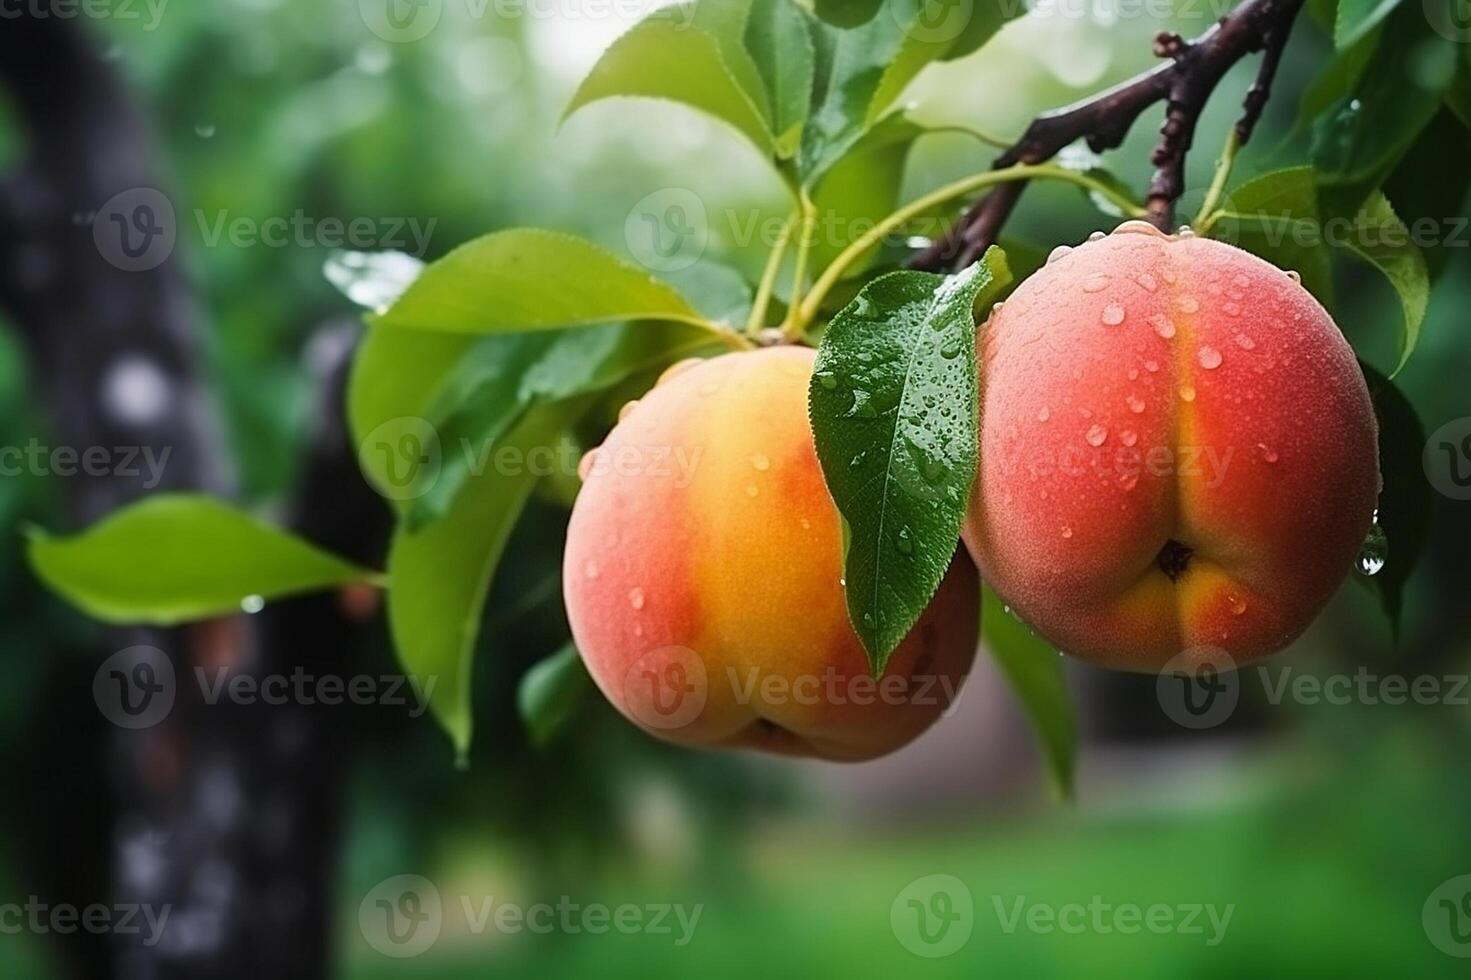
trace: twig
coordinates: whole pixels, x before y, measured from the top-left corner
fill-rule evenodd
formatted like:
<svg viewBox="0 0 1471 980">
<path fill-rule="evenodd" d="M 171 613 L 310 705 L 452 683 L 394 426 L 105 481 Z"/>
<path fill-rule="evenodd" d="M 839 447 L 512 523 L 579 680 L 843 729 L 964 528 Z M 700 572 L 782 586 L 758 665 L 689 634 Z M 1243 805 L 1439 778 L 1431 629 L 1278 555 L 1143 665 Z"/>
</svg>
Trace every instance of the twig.
<svg viewBox="0 0 1471 980">
<path fill-rule="evenodd" d="M 1267 99 L 1284 46 L 1304 0 L 1247 0 L 1194 40 L 1190 41 L 1164 31 L 1155 38 L 1155 53 L 1169 61 L 1083 102 L 1037 116 L 1016 144 L 996 158 L 995 169 L 1046 161 L 1070 144 L 1082 138 L 1095 153 L 1118 147 L 1142 111 L 1160 101 L 1166 102 L 1166 115 L 1152 160 L 1156 168 L 1145 204 L 1150 221 L 1166 231 L 1173 222 L 1174 203 L 1184 190 L 1184 165 L 1201 111 L 1226 72 L 1249 53 L 1266 50 L 1257 79 L 1245 99 L 1243 115 L 1236 128 L 1239 146 L 1248 141 Z M 932 270 L 970 265 L 995 239 L 1026 186 L 1022 182 L 1000 185 L 970 207 L 954 230 L 910 258 L 909 267 Z"/>
</svg>

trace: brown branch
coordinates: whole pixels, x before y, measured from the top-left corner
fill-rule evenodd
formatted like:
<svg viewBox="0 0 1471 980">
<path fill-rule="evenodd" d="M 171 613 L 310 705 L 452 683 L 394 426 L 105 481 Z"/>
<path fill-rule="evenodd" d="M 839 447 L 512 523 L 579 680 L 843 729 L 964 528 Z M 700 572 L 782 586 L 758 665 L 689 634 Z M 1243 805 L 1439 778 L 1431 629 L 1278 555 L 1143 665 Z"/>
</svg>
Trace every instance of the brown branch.
<svg viewBox="0 0 1471 980">
<path fill-rule="evenodd" d="M 994 167 L 1042 163 L 1081 138 L 1095 153 L 1118 147 L 1142 112 L 1159 101 L 1167 103 L 1159 142 L 1151 157 L 1156 168 L 1145 203 L 1151 221 L 1166 231 L 1173 222 L 1173 205 L 1184 189 L 1184 165 L 1200 114 L 1224 74 L 1249 53 L 1266 50 L 1261 69 L 1245 100 L 1243 115 L 1236 128 L 1239 143 L 1247 142 L 1264 106 L 1287 38 L 1304 0 L 1247 0 L 1192 42 L 1165 31 L 1155 38 L 1155 53 L 1168 62 L 1082 102 L 1038 116 L 1017 142 L 995 159 Z M 975 261 L 995 239 L 1026 186 L 1021 181 L 1002 184 L 971 206 L 949 233 L 909 259 L 910 268 L 937 270 L 950 266 L 963 267 Z"/>
</svg>

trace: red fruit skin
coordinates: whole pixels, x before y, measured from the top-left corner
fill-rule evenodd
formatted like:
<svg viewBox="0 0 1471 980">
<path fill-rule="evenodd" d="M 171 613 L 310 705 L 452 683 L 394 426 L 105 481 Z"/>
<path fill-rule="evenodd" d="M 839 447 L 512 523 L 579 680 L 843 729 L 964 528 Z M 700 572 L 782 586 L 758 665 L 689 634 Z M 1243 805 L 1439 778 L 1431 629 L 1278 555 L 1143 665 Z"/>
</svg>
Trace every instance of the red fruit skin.
<svg viewBox="0 0 1471 980">
<path fill-rule="evenodd" d="M 1220 649 L 1239 665 L 1282 649 L 1306 628 L 1345 578 L 1370 528 L 1380 486 L 1375 418 L 1363 375 L 1347 342 L 1322 306 L 1289 273 L 1229 244 L 1193 237 L 1170 237 L 1135 224 L 1059 255 L 1023 283 L 989 321 L 981 335 L 980 465 L 963 536 L 985 579 L 1026 620 L 1060 649 L 1104 667 L 1156 672 L 1173 659 L 1221 662 Z"/>
</svg>

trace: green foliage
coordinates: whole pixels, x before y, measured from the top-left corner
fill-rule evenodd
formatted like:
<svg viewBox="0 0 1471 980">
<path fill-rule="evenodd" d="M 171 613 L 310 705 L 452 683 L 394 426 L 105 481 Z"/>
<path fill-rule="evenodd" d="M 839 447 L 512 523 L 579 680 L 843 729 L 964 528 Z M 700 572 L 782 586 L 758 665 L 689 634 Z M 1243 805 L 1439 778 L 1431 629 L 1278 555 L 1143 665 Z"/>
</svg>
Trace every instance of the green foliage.
<svg viewBox="0 0 1471 980">
<path fill-rule="evenodd" d="M 578 237 L 537 229 L 517 229 L 490 234 L 470 241 L 429 266 L 376 321 L 384 326 L 459 333 L 484 334 L 551 329 L 637 318 L 665 318 L 703 325 L 705 321 L 679 292 L 633 265 Z"/>
<path fill-rule="evenodd" d="M 557 652 L 536 663 L 523 677 L 517 692 L 518 709 L 534 746 L 544 747 L 558 734 L 593 686 L 577 648 L 569 643 Z"/>
<path fill-rule="evenodd" d="M 927 64 L 974 52 L 1022 8 L 1006 13 L 1002 4 L 974 4 L 969 0 L 887 0 L 857 13 L 823 5 L 816 20 L 793 0 L 740 0 L 730 3 L 700 0 L 649 15 L 607 50 L 571 101 L 568 114 L 597 100 L 615 96 L 648 96 L 685 103 L 733 126 L 786 175 L 810 189 L 859 142 Z M 786 163 L 795 156 L 795 174 Z"/>
<path fill-rule="evenodd" d="M 389 578 L 388 615 L 395 646 L 405 670 L 422 681 L 439 678 L 431 699 L 431 711 L 450 736 L 458 755 L 464 761 L 472 734 L 471 684 L 473 663 L 485 599 L 506 544 L 536 482 L 535 470 L 526 464 L 527 455 L 539 447 L 550 446 L 587 406 L 585 402 L 574 400 L 537 410 L 509 431 L 499 445 L 520 459 L 520 465 L 488 468 L 469 480 L 444 517 L 416 531 L 401 523 L 392 539 L 387 566 Z"/>
<path fill-rule="evenodd" d="M 28 556 L 35 573 L 48 587 L 93 617 L 111 622 L 170 625 L 189 620 L 238 613 L 247 598 L 274 599 L 357 582 L 377 582 L 381 576 L 336 557 L 284 531 L 209 497 L 183 494 L 157 494 L 115 512 L 82 533 L 61 538 L 33 529 L 27 537 Z"/>
<path fill-rule="evenodd" d="M 772 127 L 777 155 L 783 158 L 790 157 L 798 146 L 803 125 L 807 117 L 813 82 L 815 58 L 809 15 L 790 0 L 754 0 L 745 32 L 745 44 L 761 76 L 772 111 Z"/>
<path fill-rule="evenodd" d="M 1430 28 L 1420 4 L 1406 4 L 1386 19 L 1380 39 L 1349 90 L 1325 110 L 1314 128 L 1312 157 L 1328 214 L 1352 214 L 1366 197 L 1383 180 L 1438 111 L 1453 78 L 1458 46 Z"/>
<path fill-rule="evenodd" d="M 883 115 L 920 71 L 933 61 L 961 56 L 977 49 L 1000 29 L 1008 18 L 1003 4 L 973 4 L 968 0 L 886 0 L 872 18 L 861 25 L 842 30 L 819 24 L 816 34 L 818 73 L 811 117 L 805 131 L 799 161 L 804 182 L 811 185 L 850 150 Z"/>
<path fill-rule="evenodd" d="M 591 71 L 568 106 L 567 115 L 597 100 L 617 96 L 641 96 L 667 99 L 687 104 L 730 124 L 764 154 L 769 155 L 776 149 L 762 79 L 749 53 L 706 29 L 724 27 L 739 39 L 740 18 L 728 15 L 713 23 L 695 26 L 697 13 L 720 9 L 710 0 L 656 11 L 613 44 Z M 744 15 L 746 4 L 732 3 L 730 13 Z"/>
<path fill-rule="evenodd" d="M 1074 786 L 1078 732 L 1067 688 L 1061 655 L 1032 631 L 1008 609 L 990 588 L 983 588 L 982 629 L 987 648 L 1019 699 L 1039 737 L 1054 785 L 1061 795 L 1071 797 Z"/>
<path fill-rule="evenodd" d="M 1402 369 L 1416 346 L 1428 304 L 1430 288 L 1427 266 L 1423 255 L 1411 239 L 1409 231 L 1396 215 L 1385 196 L 1376 190 L 1355 216 L 1353 227 L 1345 242 L 1345 248 L 1366 261 L 1382 274 L 1395 291 L 1401 306 L 1403 317 L 1399 359 L 1395 367 L 1395 373 Z"/>
<path fill-rule="evenodd" d="M 830 323 L 819 350 L 808 400 L 817 451 L 829 489 L 850 531 L 845 566 L 849 615 L 877 676 L 929 602 L 952 561 L 977 462 L 975 331 L 974 306 L 992 300 L 1010 279 L 1002 253 L 993 248 L 981 262 L 950 278 L 919 272 L 894 272 L 870 282 Z"/>
<path fill-rule="evenodd" d="M 477 467 L 484 467 L 498 437 L 534 408 L 606 390 L 638 374 L 711 348 L 709 333 L 677 322 L 639 322 L 631 324 L 611 324 L 553 334 L 523 334 L 485 339 L 463 355 L 446 378 L 425 415 L 446 451 L 433 481 L 412 503 L 406 516 L 410 527 L 416 529 L 443 515 Z"/>
</svg>

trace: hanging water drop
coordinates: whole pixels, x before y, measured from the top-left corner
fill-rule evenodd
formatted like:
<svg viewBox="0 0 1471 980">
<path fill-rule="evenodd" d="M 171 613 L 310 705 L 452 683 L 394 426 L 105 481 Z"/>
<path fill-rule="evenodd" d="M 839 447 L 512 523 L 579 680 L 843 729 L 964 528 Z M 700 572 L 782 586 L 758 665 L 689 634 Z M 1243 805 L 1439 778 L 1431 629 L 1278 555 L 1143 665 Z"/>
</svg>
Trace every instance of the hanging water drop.
<svg viewBox="0 0 1471 980">
<path fill-rule="evenodd" d="M 1359 572 L 1367 576 L 1377 575 L 1384 568 L 1387 559 L 1389 544 L 1386 532 L 1379 523 L 1376 510 L 1373 522 L 1356 560 L 1356 565 Z"/>
</svg>

